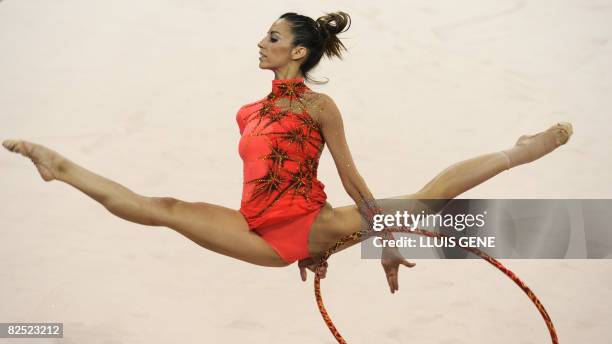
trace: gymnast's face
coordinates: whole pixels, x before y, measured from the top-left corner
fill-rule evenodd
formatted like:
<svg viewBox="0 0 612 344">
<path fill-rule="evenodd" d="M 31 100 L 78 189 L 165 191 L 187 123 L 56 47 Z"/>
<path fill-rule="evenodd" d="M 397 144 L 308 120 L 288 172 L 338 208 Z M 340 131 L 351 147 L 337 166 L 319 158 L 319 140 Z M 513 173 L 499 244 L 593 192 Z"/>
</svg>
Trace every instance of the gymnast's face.
<svg viewBox="0 0 612 344">
<path fill-rule="evenodd" d="M 258 44 L 260 50 L 259 65 L 260 69 L 282 70 L 290 64 L 301 64 L 307 51 L 304 47 L 300 46 L 294 47 L 293 44 L 294 35 L 292 34 L 289 22 L 284 19 L 279 19 L 272 24 L 266 35 Z"/>
</svg>

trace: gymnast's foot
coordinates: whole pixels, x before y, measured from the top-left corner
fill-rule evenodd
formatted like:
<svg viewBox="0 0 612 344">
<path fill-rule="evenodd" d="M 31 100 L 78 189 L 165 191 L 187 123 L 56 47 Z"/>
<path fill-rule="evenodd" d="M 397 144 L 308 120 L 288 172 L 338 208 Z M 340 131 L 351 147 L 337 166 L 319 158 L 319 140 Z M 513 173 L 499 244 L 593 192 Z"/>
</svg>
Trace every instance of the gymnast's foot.
<svg viewBox="0 0 612 344">
<path fill-rule="evenodd" d="M 515 145 L 512 149 L 502 151 L 508 159 L 508 169 L 523 164 L 536 160 L 549 153 L 558 147 L 567 143 L 573 133 L 573 129 L 571 123 L 565 122 L 560 122 L 541 132 L 533 135 L 522 135 L 517 141 Z"/>
<path fill-rule="evenodd" d="M 59 166 L 65 161 L 65 158 L 56 152 L 42 145 L 22 140 L 5 140 L 1 143 L 5 148 L 13 152 L 22 154 L 24 156 L 29 158 L 35 165 L 39 173 L 43 179 L 48 182 L 58 178 L 60 167 Z"/>
</svg>

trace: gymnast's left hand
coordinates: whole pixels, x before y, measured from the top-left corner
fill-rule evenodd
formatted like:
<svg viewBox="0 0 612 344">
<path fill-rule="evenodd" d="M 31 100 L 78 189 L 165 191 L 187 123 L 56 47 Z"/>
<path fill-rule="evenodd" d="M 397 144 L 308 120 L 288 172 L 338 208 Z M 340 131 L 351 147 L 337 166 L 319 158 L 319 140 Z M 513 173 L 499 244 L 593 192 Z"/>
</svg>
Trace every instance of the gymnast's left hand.
<svg viewBox="0 0 612 344">
<path fill-rule="evenodd" d="M 328 265 L 327 261 L 321 263 L 320 259 L 314 259 L 310 257 L 297 262 L 299 268 L 302 281 L 306 281 L 307 277 L 307 273 L 306 269 L 308 269 L 315 273 L 319 275 L 321 279 L 325 278 Z"/>
<path fill-rule="evenodd" d="M 414 267 L 417 264 L 408 261 L 402 256 L 397 247 L 388 247 L 384 246 L 381 257 L 381 263 L 385 272 L 390 289 L 391 293 L 393 293 L 399 289 L 398 276 L 399 266 L 403 265 L 410 268 Z"/>
</svg>

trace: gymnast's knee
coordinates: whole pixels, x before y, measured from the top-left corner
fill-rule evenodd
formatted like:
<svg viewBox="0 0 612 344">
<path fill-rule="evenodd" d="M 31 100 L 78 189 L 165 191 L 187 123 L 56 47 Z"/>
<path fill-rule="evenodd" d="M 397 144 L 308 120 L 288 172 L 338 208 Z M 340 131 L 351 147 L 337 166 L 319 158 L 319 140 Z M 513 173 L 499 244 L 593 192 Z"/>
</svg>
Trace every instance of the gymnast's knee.
<svg viewBox="0 0 612 344">
<path fill-rule="evenodd" d="M 170 208 L 180 201 L 179 200 L 175 198 L 171 197 L 149 197 L 152 201 L 157 203 L 161 206 L 165 207 Z"/>
<path fill-rule="evenodd" d="M 172 215 L 178 203 L 183 202 L 173 197 L 148 197 L 149 208 L 147 212 L 151 223 L 155 226 L 166 226 L 168 220 Z"/>
<path fill-rule="evenodd" d="M 412 211 L 417 212 L 424 211 L 428 213 L 438 212 L 442 210 L 453 198 L 450 192 L 439 190 L 435 190 L 425 188 L 414 194 L 410 195 L 409 199 L 415 200 L 419 203 L 413 204 L 414 208 Z"/>
<path fill-rule="evenodd" d="M 452 199 L 452 191 L 445 187 L 441 186 L 433 186 L 429 184 L 425 186 L 414 195 L 414 199 L 428 199 L 426 200 L 435 199 Z"/>
</svg>

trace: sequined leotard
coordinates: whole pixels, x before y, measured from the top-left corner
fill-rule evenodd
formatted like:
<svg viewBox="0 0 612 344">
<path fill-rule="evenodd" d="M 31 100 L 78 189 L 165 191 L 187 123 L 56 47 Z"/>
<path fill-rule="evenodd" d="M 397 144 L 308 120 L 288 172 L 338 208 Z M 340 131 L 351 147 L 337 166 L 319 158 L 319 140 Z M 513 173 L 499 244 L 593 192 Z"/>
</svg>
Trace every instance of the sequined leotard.
<svg viewBox="0 0 612 344">
<path fill-rule="evenodd" d="M 308 257 L 308 235 L 313 222 L 326 201 L 325 185 L 317 179 L 317 167 L 325 143 L 319 124 L 311 117 L 305 96 L 310 90 L 304 83 L 304 77 L 272 80 L 272 90 L 264 99 L 242 106 L 236 116 L 241 135 L 239 146 L 239 152 L 244 164 L 243 173 L 243 190 L 240 211 L 246 219 L 250 229 L 256 231 L 286 262 L 291 263 Z"/>
</svg>

